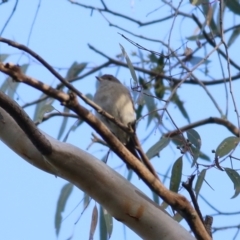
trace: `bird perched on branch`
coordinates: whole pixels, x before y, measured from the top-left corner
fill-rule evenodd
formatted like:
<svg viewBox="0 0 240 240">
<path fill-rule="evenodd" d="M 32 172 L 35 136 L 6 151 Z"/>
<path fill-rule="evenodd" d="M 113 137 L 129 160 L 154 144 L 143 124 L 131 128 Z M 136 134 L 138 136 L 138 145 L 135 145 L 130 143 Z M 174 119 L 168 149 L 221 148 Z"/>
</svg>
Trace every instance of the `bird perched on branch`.
<svg viewBox="0 0 240 240">
<path fill-rule="evenodd" d="M 96 92 L 93 100 L 97 104 L 105 111 L 113 116 L 116 120 L 120 122 L 127 127 L 131 126 L 134 131 L 135 131 L 136 114 L 131 96 L 128 90 L 118 79 L 111 75 L 106 74 L 100 77 L 96 77 L 99 82 L 99 86 Z M 111 131 L 128 149 L 134 156 L 140 159 L 138 155 L 134 146 L 135 145 L 132 140 L 130 134 L 126 132 L 114 123 L 109 120 L 105 117 L 98 113 L 96 115 Z"/>
</svg>

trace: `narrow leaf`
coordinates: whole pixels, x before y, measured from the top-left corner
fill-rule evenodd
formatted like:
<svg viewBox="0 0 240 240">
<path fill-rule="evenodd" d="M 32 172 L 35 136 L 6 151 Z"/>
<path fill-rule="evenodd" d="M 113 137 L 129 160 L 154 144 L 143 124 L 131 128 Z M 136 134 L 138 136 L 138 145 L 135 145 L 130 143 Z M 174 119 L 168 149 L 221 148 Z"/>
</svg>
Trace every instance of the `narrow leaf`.
<svg viewBox="0 0 240 240">
<path fill-rule="evenodd" d="M 80 63 L 74 62 L 69 69 L 66 76 L 67 79 L 75 78 L 76 77 L 84 70 L 87 65 L 87 63 Z"/>
<path fill-rule="evenodd" d="M 226 155 L 232 151 L 234 149 L 235 149 L 239 142 L 239 138 L 232 136 L 230 137 L 229 137 L 223 140 L 217 148 L 216 151 L 215 155 L 220 158 Z"/>
<path fill-rule="evenodd" d="M 88 194 L 84 193 L 84 197 L 83 206 L 83 210 L 85 210 L 88 206 L 92 198 L 90 198 Z"/>
<path fill-rule="evenodd" d="M 227 174 L 233 183 L 234 184 L 235 194 L 231 197 L 233 198 L 237 197 L 239 195 L 240 191 L 240 176 L 237 171 L 234 170 L 229 168 L 225 168 L 225 170 Z"/>
<path fill-rule="evenodd" d="M 0 54 L 0 62 L 4 62 L 7 58 L 9 55 L 10 54 Z"/>
<path fill-rule="evenodd" d="M 196 198 L 198 197 L 199 193 L 203 183 L 204 179 L 205 179 L 206 169 L 203 169 L 199 175 L 196 182 L 195 188 Z"/>
<path fill-rule="evenodd" d="M 199 159 L 200 158 L 207 161 L 211 161 L 210 157 L 204 153 L 200 151 L 199 155 Z"/>
<path fill-rule="evenodd" d="M 182 134 L 179 134 L 171 138 L 171 141 L 177 146 L 181 146 L 186 143 L 184 142 L 186 141 L 183 136 Z"/>
<path fill-rule="evenodd" d="M 106 225 L 104 217 L 103 209 L 101 205 L 100 208 L 100 222 L 99 226 L 100 236 L 100 240 L 108 240 L 107 228 Z"/>
<path fill-rule="evenodd" d="M 147 90 L 143 90 L 142 95 L 141 94 L 138 96 L 142 96 L 143 101 L 144 99 L 144 103 L 145 103 L 149 114 L 148 115 L 148 120 L 147 125 L 148 127 L 152 120 L 153 119 L 157 116 L 157 112 L 155 111 L 157 107 L 153 97 L 150 96 L 152 95 L 150 91 L 146 89 Z M 139 100 L 138 101 L 139 103 Z"/>
<path fill-rule="evenodd" d="M 109 240 L 112 234 L 113 226 L 113 221 L 112 217 L 108 212 L 107 210 L 103 208 L 103 212 L 106 226 L 107 230 L 108 238 Z"/>
<path fill-rule="evenodd" d="M 188 140 L 191 144 L 191 153 L 193 157 L 193 161 L 192 166 L 194 166 L 196 162 L 197 158 L 198 159 L 200 152 L 201 144 L 201 140 L 200 136 L 197 131 L 193 130 L 195 129 L 189 129 L 191 130 L 187 130 L 187 136 Z"/>
<path fill-rule="evenodd" d="M 52 101 L 51 99 L 49 102 L 48 102 L 44 105 L 42 107 L 39 111 L 38 114 L 36 121 L 39 122 L 41 122 L 45 114 L 45 113 L 49 113 L 53 111 L 54 109 L 55 108 L 51 105 Z"/>
<path fill-rule="evenodd" d="M 78 119 L 70 128 L 66 135 L 62 141 L 65 142 L 66 142 L 71 132 L 75 131 L 82 123 L 83 123 L 85 122 L 81 119 Z"/>
<path fill-rule="evenodd" d="M 156 204 L 160 205 L 159 197 L 156 193 L 152 191 L 153 199 L 153 200 Z"/>
<path fill-rule="evenodd" d="M 68 183 L 64 185 L 60 193 L 60 194 L 57 205 L 55 216 L 55 223 L 56 235 L 58 236 L 61 227 L 62 217 L 62 213 L 64 210 L 68 199 L 73 189 L 73 184 L 69 183 Z"/>
<path fill-rule="evenodd" d="M 67 117 L 63 117 L 62 122 L 58 135 L 57 139 L 60 140 L 66 128 L 67 124 L 69 118 Z M 69 113 L 70 111 L 70 109 L 66 107 L 64 107 L 63 112 L 65 113 Z"/>
<path fill-rule="evenodd" d="M 170 184 L 170 190 L 175 192 L 179 192 L 178 191 L 179 188 L 182 175 L 182 156 L 178 158 L 175 162 L 173 166 L 171 175 Z"/>
<path fill-rule="evenodd" d="M 184 218 L 180 215 L 181 214 L 177 212 L 174 216 L 173 219 L 178 222 L 181 222 L 183 219 Z"/>
<path fill-rule="evenodd" d="M 91 228 L 90 226 L 89 240 L 93 240 L 93 238 L 96 228 L 98 220 L 98 211 L 96 205 L 95 205 L 93 209 L 92 215 Z"/>
<path fill-rule="evenodd" d="M 187 121 L 190 122 L 190 119 L 186 110 L 184 106 L 184 102 L 180 100 L 179 96 L 175 93 L 172 99 L 172 100 L 177 106 L 180 111 Z"/>
<path fill-rule="evenodd" d="M 238 1 L 239 0 L 226 0 L 224 1 L 227 7 L 234 13 L 240 15 L 240 5 Z"/>
<path fill-rule="evenodd" d="M 130 71 L 130 72 L 136 86 L 138 84 L 138 80 L 133 66 L 130 59 L 127 54 L 123 46 L 120 44 L 120 45 L 123 55 L 124 56 Z"/>
<path fill-rule="evenodd" d="M 41 113 L 39 112 L 43 111 L 40 109 L 44 108 L 45 105 L 49 103 L 51 103 L 52 104 L 54 100 L 55 99 L 46 98 L 46 99 L 37 104 L 35 110 L 34 114 L 33 121 L 37 121 L 38 119 L 42 120 L 41 116 L 40 118 Z M 47 96 L 43 93 L 42 93 L 39 99 L 41 99 Z"/>
<path fill-rule="evenodd" d="M 234 30 L 231 35 L 229 39 L 227 44 L 229 48 L 231 46 L 239 36 L 240 34 L 240 27 L 238 27 L 235 29 Z"/>
<path fill-rule="evenodd" d="M 161 139 L 151 147 L 149 149 L 146 153 L 147 157 L 150 159 L 151 159 L 156 156 L 159 156 L 159 152 L 163 149 L 169 144 L 170 140 L 170 139 L 165 137 L 161 137 Z"/>
<path fill-rule="evenodd" d="M 0 90 L 5 93 L 8 88 L 10 85 L 12 81 L 13 80 L 9 77 L 7 77 L 1 86 Z"/>
</svg>

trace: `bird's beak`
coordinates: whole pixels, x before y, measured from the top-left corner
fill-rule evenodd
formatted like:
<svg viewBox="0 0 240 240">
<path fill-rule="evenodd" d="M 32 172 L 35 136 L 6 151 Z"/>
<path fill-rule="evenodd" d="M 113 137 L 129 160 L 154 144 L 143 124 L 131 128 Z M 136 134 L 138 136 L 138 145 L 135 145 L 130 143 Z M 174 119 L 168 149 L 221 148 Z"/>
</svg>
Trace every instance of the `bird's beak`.
<svg viewBox="0 0 240 240">
<path fill-rule="evenodd" d="M 97 76 L 96 76 L 96 79 L 99 81 L 103 80 L 99 77 Z"/>
</svg>

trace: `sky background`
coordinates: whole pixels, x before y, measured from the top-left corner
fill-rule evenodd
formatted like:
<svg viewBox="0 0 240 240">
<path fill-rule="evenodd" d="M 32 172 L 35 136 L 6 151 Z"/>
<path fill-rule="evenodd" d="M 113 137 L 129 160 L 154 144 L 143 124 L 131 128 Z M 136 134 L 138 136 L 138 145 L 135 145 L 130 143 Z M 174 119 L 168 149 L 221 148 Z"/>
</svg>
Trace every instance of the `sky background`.
<svg viewBox="0 0 240 240">
<path fill-rule="evenodd" d="M 155 51 L 167 51 L 160 43 L 150 43 L 132 36 L 110 26 L 100 13 L 81 8 L 65 0 L 57 1 L 27 1 L 21 0 L 13 16 L 3 33 L 2 37 L 14 40 L 25 45 L 29 42 L 29 47 L 41 56 L 64 76 L 73 62 L 88 62 L 87 70 L 95 67 L 107 60 L 90 50 L 86 44 L 90 44 L 114 59 L 120 52 L 119 42 L 130 56 L 132 51 L 139 51 L 118 34 L 118 31 L 140 44 Z M 1 238 L 7 240 L 29 240 L 56 239 L 54 224 L 56 205 L 60 192 L 66 181 L 41 171 L 24 161 L 0 141 L 0 186 L 1 190 L 0 213 Z M 63 240 L 73 235 L 73 239 L 88 239 L 92 210 L 96 202 L 92 201 L 88 209 L 81 215 L 83 209 L 83 193 L 75 187 L 63 215 L 66 217 L 79 203 L 79 205 L 67 219 L 63 221 L 59 239 Z M 222 211 L 231 212 L 239 210 L 239 198 L 230 199 L 234 193 L 233 184 L 225 174 L 216 169 L 212 169 L 207 172 L 207 180 L 213 189 L 204 183 L 201 193 L 217 208 Z M 179 93 L 192 122 L 212 116 L 221 117 L 201 87 L 189 85 L 184 85 L 179 89 Z M 163 4 L 159 1 L 153 0 L 150 5 L 148 1 L 122 1 L 118 3 L 107 1 L 108 7 L 134 18 L 139 19 L 143 22 L 169 15 L 163 6 L 160 10 L 146 15 Z M 7 53 L 12 55 L 6 61 L 20 64 L 29 63 L 27 75 L 32 76 L 50 85 L 55 85 L 59 82 L 45 69 L 38 63 L 19 51 L 0 42 L 0 54 Z M 144 27 L 140 27 L 121 18 L 117 18 L 113 15 L 105 14 L 104 16 L 110 21 L 120 25 L 138 34 L 166 41 L 173 19 L 165 23 Z M 202 138 L 202 151 L 214 159 L 211 150 L 216 148 L 224 138 L 233 135 L 224 128 L 212 125 L 196 128 Z M 124 68 L 109 67 L 100 73 L 96 73 L 74 84 L 83 94 L 94 93 L 96 86 L 95 76 L 99 74 L 110 73 L 116 76 L 129 87 L 131 76 L 129 70 Z M 196 30 L 196 26 L 187 20 L 177 20 L 174 26 L 171 41 L 173 48 L 178 49 L 183 43 L 183 39 L 194 34 Z M 161 158 L 153 158 L 153 163 L 161 174 L 164 174 L 180 155 L 173 145 L 161 152 Z M 68 142 L 86 150 L 91 142 L 92 129 L 84 124 L 68 137 Z M 15 95 L 15 99 L 21 106 L 42 94 L 38 91 L 20 84 Z M 55 118 L 38 126 L 52 136 L 57 137 L 62 122 L 61 118 Z M 123 239 L 125 229 L 127 239 L 141 239 L 130 230 L 126 230 L 122 224 L 114 220 L 114 227 L 112 239 Z M 209 87 L 209 90 L 222 109 L 226 108 L 225 90 L 223 85 Z M 12 11 L 15 1 L 10 1 L 0 6 L 0 31 Z M 214 227 L 238 224 L 238 216 L 223 216 L 214 218 Z M 169 105 L 169 112 L 179 127 L 188 124 L 174 105 Z M 108 164 L 127 177 L 127 171 L 121 161 L 111 154 Z M 208 68 L 215 72 L 213 77 L 222 78 L 217 55 L 213 54 Z M 87 151 L 100 159 L 106 154 L 107 149 L 99 145 L 94 145 Z M 140 140 L 153 129 L 154 125 L 146 128 L 146 120 L 143 120 L 137 129 Z M 144 142 L 143 147 L 146 150 L 161 138 L 160 132 L 154 131 L 151 137 L 151 141 Z M 132 182 L 151 198 L 151 192 L 134 174 Z M 234 235 L 235 231 L 222 231 L 214 235 L 215 239 L 231 239 Z M 183 174 L 183 182 L 194 170 L 185 158 Z M 236 115 L 233 110 L 232 102 L 229 100 L 229 119 L 237 126 Z M 200 198 L 199 203 L 204 215 L 214 213 Z M 188 1 L 184 1 L 184 10 L 191 14 L 196 10 Z M 231 26 L 234 18 L 226 17 L 224 22 L 226 26 Z M 33 118 L 35 107 L 25 108 L 29 115 Z M 90 0 L 87 4 L 101 7 L 98 0 Z M 38 14 L 29 40 L 29 34 L 37 9 Z M 235 60 L 238 56 L 232 47 L 229 52 Z M 240 88 L 239 82 L 233 82 L 234 91 Z M 0 74 L 0 86 L 6 78 L 4 74 Z M 62 110 L 60 103 L 54 102 L 54 108 Z M 188 47 L 195 49 L 196 42 L 189 42 Z M 235 94 L 236 104 L 240 105 L 240 97 Z M 76 121 L 69 119 L 68 128 Z M 199 70 L 197 75 L 207 79 Z M 239 149 L 237 149 L 234 156 L 239 156 Z M 187 195 L 185 191 L 181 188 L 180 193 Z M 178 52 L 182 53 L 185 49 L 181 48 Z M 73 224 L 81 217 L 76 226 Z M 239 169 L 239 163 L 233 166 Z M 100 239 L 97 233 L 94 239 Z M 239 24 L 239 17 L 234 21 Z M 205 52 L 200 50 L 198 56 Z M 224 165 L 230 167 L 229 161 Z M 175 69 L 176 74 L 181 69 Z M 226 72 L 227 66 L 223 65 Z"/>
</svg>

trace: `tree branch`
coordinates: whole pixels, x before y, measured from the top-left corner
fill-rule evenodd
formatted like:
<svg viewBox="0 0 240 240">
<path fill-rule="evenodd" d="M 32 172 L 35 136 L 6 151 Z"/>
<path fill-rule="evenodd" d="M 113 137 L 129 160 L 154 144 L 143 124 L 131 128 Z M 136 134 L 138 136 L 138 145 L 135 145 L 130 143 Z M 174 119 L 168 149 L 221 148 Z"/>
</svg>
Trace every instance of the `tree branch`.
<svg viewBox="0 0 240 240">
<path fill-rule="evenodd" d="M 236 136 L 239 137 L 239 131 L 237 127 L 227 120 L 225 119 L 214 117 L 211 117 L 204 119 L 191 124 L 189 124 L 183 127 L 173 131 L 169 132 L 163 135 L 166 137 L 173 137 L 181 133 L 193 128 L 201 126 L 207 124 L 217 124 L 225 126 L 226 128 Z"/>
<path fill-rule="evenodd" d="M 80 189 L 100 203 L 113 217 L 122 222 L 144 239 L 158 240 L 159 238 L 164 239 L 166 231 L 171 239 L 179 239 L 190 240 L 194 240 L 193 236 L 189 233 L 170 217 L 157 205 L 143 193 L 120 175 L 105 164 L 86 152 L 69 144 L 60 142 L 47 135 L 44 135 L 50 143 L 53 150 L 51 155 L 44 158 L 16 123 L 12 117 L 1 108 L 0 109 L 1 116 L 3 120 L 0 121 L 0 139 L 18 154 L 32 164 L 41 169 L 48 172 L 61 177 L 72 183 Z M 81 140 L 84 140 L 83 135 Z"/>
</svg>

